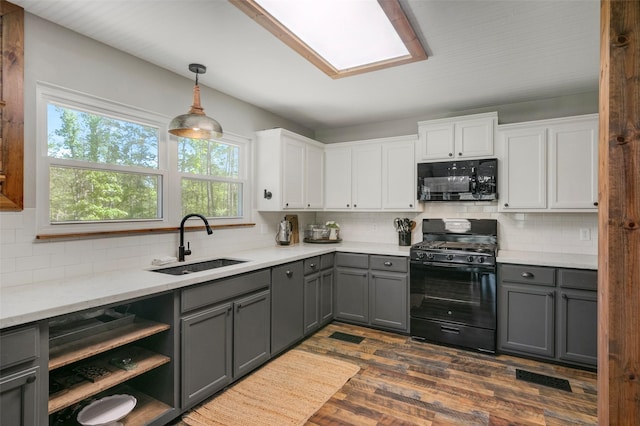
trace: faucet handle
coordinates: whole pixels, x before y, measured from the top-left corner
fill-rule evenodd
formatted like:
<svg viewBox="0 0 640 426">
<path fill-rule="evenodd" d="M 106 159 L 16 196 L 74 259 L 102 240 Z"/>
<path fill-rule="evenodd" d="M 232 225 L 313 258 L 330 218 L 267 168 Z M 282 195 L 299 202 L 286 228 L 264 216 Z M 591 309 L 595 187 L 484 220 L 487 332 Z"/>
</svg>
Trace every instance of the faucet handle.
<svg viewBox="0 0 640 426">
<path fill-rule="evenodd" d="M 187 247 L 184 252 L 185 257 L 187 255 L 191 255 L 190 244 L 191 243 L 187 242 Z"/>
</svg>

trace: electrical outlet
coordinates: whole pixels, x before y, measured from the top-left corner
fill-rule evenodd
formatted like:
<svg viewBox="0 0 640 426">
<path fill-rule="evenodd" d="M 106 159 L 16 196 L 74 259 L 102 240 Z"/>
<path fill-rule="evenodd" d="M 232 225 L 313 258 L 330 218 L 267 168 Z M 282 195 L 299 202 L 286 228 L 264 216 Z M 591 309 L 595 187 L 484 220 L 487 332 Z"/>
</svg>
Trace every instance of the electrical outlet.
<svg viewBox="0 0 640 426">
<path fill-rule="evenodd" d="M 590 229 L 588 228 L 581 228 L 580 231 L 580 237 L 579 237 L 581 241 L 587 241 L 591 240 Z"/>
</svg>

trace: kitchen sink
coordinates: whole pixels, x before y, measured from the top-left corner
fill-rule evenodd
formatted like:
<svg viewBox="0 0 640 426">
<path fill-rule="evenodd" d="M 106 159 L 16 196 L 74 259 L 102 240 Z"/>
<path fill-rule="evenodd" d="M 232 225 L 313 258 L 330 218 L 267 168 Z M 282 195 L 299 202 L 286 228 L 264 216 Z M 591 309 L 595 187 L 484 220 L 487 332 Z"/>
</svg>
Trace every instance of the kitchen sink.
<svg viewBox="0 0 640 426">
<path fill-rule="evenodd" d="M 188 264 L 152 270 L 154 272 L 175 275 L 181 275 L 199 272 L 247 262 L 246 260 L 241 260 L 222 258 Z"/>
</svg>

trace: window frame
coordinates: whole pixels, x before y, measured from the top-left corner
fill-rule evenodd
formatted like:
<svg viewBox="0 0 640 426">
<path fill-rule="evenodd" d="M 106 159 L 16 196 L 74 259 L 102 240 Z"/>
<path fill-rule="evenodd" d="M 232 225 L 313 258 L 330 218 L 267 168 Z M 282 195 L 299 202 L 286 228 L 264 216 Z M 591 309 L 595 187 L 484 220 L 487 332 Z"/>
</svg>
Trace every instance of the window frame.
<svg viewBox="0 0 640 426">
<path fill-rule="evenodd" d="M 182 173 L 178 173 L 178 137 L 168 134 L 167 127 L 171 118 L 157 113 L 44 82 L 37 82 L 36 90 L 36 234 L 45 236 L 103 233 L 130 231 L 171 229 L 179 226 L 182 217 L 181 186 Z M 155 219 L 147 219 L 51 223 L 49 219 L 50 210 L 49 199 L 50 169 L 52 165 L 80 167 L 90 165 L 89 169 L 100 170 L 128 171 L 160 176 L 159 207 L 162 217 Z M 48 125 L 47 106 L 51 102 L 61 106 L 128 121 L 158 128 L 158 168 L 112 165 L 48 157 Z M 235 218 L 208 218 L 211 225 L 225 225 L 247 223 L 247 215 L 251 213 L 250 190 L 251 139 L 237 135 L 226 133 L 218 142 L 233 144 L 240 148 L 239 178 L 235 181 L 242 183 L 242 216 Z"/>
</svg>

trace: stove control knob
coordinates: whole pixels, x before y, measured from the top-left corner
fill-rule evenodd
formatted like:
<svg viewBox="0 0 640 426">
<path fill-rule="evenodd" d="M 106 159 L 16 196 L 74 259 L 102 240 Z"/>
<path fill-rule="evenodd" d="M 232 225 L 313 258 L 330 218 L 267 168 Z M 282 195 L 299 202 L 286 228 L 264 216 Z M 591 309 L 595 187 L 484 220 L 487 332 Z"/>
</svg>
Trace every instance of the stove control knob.
<svg viewBox="0 0 640 426">
<path fill-rule="evenodd" d="M 450 254 L 449 253 L 446 257 L 447 260 L 452 260 L 454 259 L 454 255 Z"/>
<path fill-rule="evenodd" d="M 479 259 L 477 259 L 479 263 L 483 263 L 485 261 L 485 257 L 481 256 L 479 257 L 477 258 Z"/>
<path fill-rule="evenodd" d="M 426 256 L 428 260 L 433 260 L 434 258 L 434 254 L 432 253 L 427 253 L 427 256 Z"/>
<path fill-rule="evenodd" d="M 466 260 L 470 263 L 474 261 L 474 257 L 472 256 L 467 256 Z"/>
<path fill-rule="evenodd" d="M 421 252 L 417 252 L 416 255 L 417 259 L 421 259 L 424 258 L 425 254 L 426 253 Z"/>
</svg>

